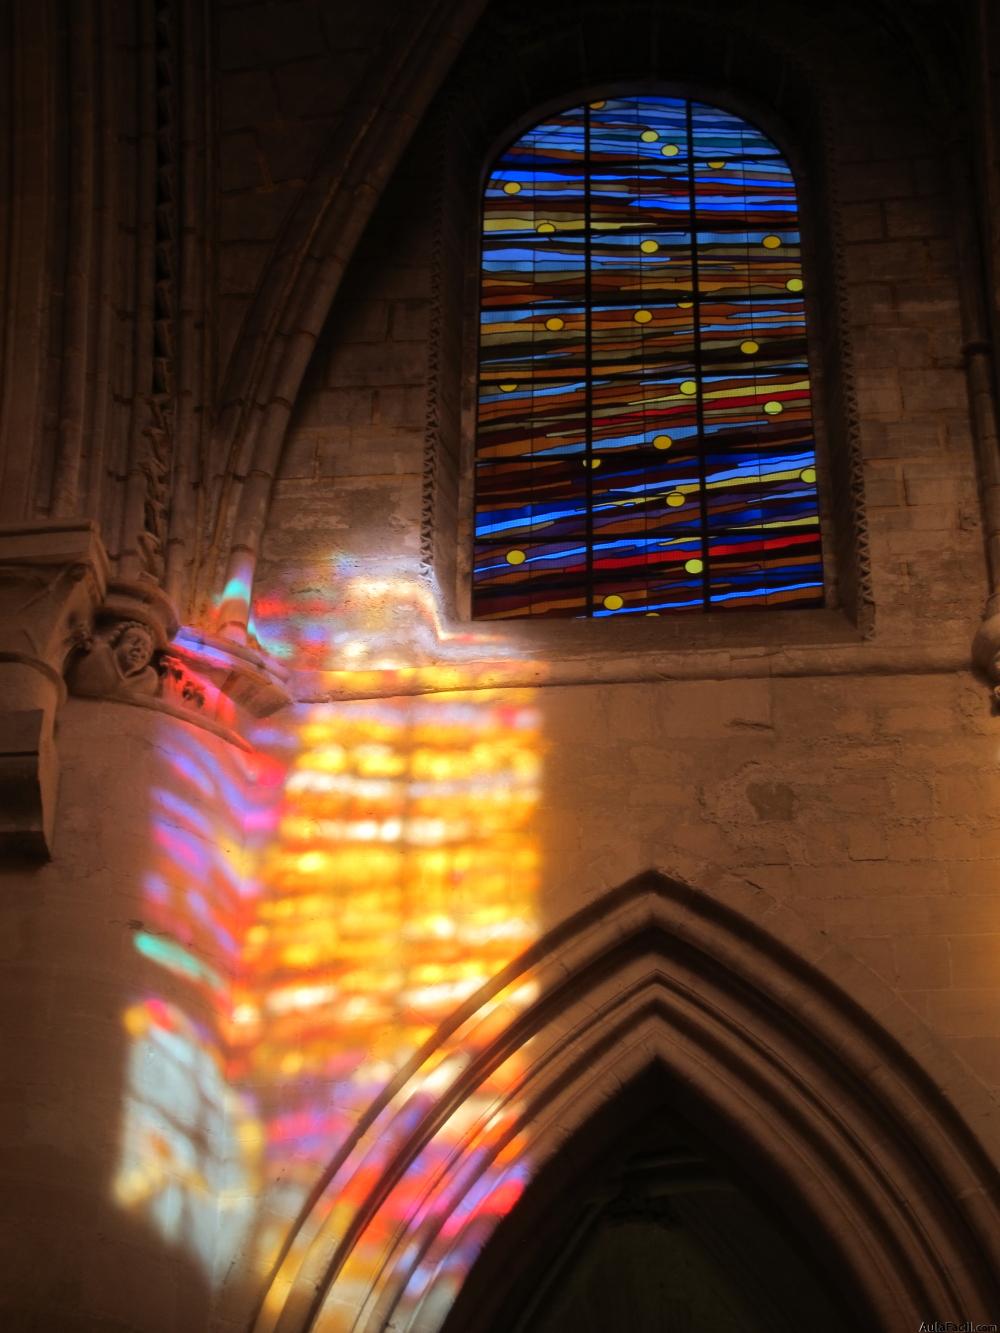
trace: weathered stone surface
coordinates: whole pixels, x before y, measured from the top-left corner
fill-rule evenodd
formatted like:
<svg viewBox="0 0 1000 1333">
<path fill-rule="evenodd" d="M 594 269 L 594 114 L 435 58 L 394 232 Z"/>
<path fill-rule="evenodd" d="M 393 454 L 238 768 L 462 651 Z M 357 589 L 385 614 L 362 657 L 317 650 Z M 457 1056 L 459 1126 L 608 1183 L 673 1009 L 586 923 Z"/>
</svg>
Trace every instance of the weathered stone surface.
<svg viewBox="0 0 1000 1333">
<path fill-rule="evenodd" d="M 109 564 L 93 524 L 39 523 L 0 527 L 0 772 L 0 801 L 4 811 L 0 826 L 0 851 L 26 852 L 43 857 L 51 854 L 58 770 L 53 735 L 57 710 L 65 695 L 63 668 L 74 646 L 89 632 L 94 612 L 104 596 Z"/>
<path fill-rule="evenodd" d="M 260 1318 L 302 1328 L 323 1285 L 324 1225 L 388 1238 L 386 1254 L 351 1254 L 346 1272 L 391 1272 L 395 1239 L 437 1264 L 433 1227 L 466 1234 L 447 1197 L 451 1161 L 429 1122 L 500 1135 L 524 1179 L 649 1061 L 674 1061 L 677 1090 L 694 1089 L 712 1043 L 687 1040 L 684 1026 L 719 1003 L 718 1045 L 735 1042 L 697 1117 L 732 1116 L 726 1147 L 771 1181 L 749 1149 L 777 1113 L 747 1109 L 775 1070 L 816 1136 L 868 1105 L 860 1153 L 804 1155 L 779 1205 L 828 1171 L 805 1212 L 826 1259 L 857 1244 L 831 1199 L 855 1203 L 874 1154 L 902 1201 L 905 1237 L 989 1234 L 987 1174 L 939 1166 L 993 1153 L 1000 1074 L 997 884 L 1000 869 L 999 616 L 980 617 L 1000 578 L 989 342 L 974 312 L 991 308 L 988 199 L 998 197 L 987 124 L 1000 84 L 991 43 L 961 45 L 948 5 L 809 5 L 696 5 L 490 5 L 470 35 L 477 5 L 364 0 L 218 0 L 191 26 L 198 5 L 113 6 L 109 33 L 86 7 L 17 4 L 0 64 L 11 135 L 7 174 L 17 200 L 1 246 L 4 462 L 0 546 L 0 988 L 9 1045 L 0 1118 L 4 1328 L 171 1333 L 250 1328 L 279 1252 L 317 1190 L 315 1268 L 281 1272 Z M 566 88 L 651 67 L 676 87 L 717 87 L 785 134 L 803 185 L 810 329 L 826 481 L 845 458 L 832 349 L 841 332 L 860 451 L 857 484 L 868 520 L 875 627 L 864 641 L 842 609 L 629 624 L 470 623 L 467 608 L 475 392 L 478 207 L 488 154 Z M 418 1125 L 361 1142 L 362 1176 L 331 1164 L 392 1077 L 453 1025 L 461 1037 L 399 1097 Z M 382 1169 L 403 1143 L 444 1171 L 445 1191 L 414 1194 L 427 1234 L 378 1209 L 400 1184 Z M 137 534 L 162 531 L 163 583 L 122 589 Z M 477 1040 L 510 1036 L 491 1069 L 514 1072 L 514 1088 L 475 1086 Z M 549 1041 L 587 1069 L 564 1103 Z M 577 969 L 593 941 L 604 941 L 596 986 Z M 622 886 L 655 870 L 654 887 L 623 909 Z M 512 993 L 491 990 L 521 956 L 532 960 Z M 626 1016 L 601 1051 L 591 1044 L 606 1012 Z M 614 970 L 636 928 L 657 941 Z M 516 1027 L 537 996 L 543 1019 L 526 1042 Z M 743 971 L 759 930 L 771 963 Z M 373 1318 L 412 1328 L 388 1296 Z M 955 116 L 940 149 L 927 128 Z M 831 1094 L 830 1067 L 856 1061 Z M 578 949 L 565 931 L 589 912 Z M 352 1211 L 355 1185 L 376 1221 Z M 912 1074 L 921 1096 L 896 1101 Z"/>
</svg>

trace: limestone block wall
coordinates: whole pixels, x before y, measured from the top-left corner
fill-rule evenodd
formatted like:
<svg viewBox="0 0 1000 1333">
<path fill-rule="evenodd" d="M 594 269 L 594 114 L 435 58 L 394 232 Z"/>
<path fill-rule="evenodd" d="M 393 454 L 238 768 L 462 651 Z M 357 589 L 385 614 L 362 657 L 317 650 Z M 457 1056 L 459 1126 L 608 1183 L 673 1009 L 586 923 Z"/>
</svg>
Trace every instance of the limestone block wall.
<svg viewBox="0 0 1000 1333">
<path fill-rule="evenodd" d="M 431 254 L 433 217 L 413 218 L 412 195 L 427 190 L 427 162 L 403 171 L 385 198 L 344 288 L 339 318 L 328 327 L 307 372 L 307 380 L 293 416 L 261 554 L 260 585 L 264 593 L 285 590 L 293 570 L 304 576 L 333 559 L 379 563 L 415 572 L 419 563 L 428 402 L 429 339 L 434 301 Z"/>
<path fill-rule="evenodd" d="M 301 1263 L 302 1211 L 380 1095 L 432 1031 L 445 1032 L 466 998 L 494 985 L 506 965 L 586 908 L 598 924 L 624 882 L 652 869 L 713 895 L 722 879 L 741 884 L 751 921 L 757 899 L 765 928 L 779 906 L 812 949 L 856 959 L 853 996 L 890 995 L 918 1038 L 910 1054 L 956 1056 L 977 1114 L 989 1118 L 996 1081 L 995 881 L 998 846 L 996 729 L 977 683 L 960 673 L 813 679 L 648 682 L 436 693 L 303 705 L 261 726 L 245 752 L 193 726 L 140 707 L 75 701 L 60 723 L 64 776 L 51 865 L 4 872 L 4 974 L 11 1051 L 5 1115 L 19 1151 L 3 1159 L 7 1254 L 20 1256 L 3 1296 L 9 1326 L 43 1315 L 67 1328 L 248 1328 L 276 1262 Z M 423 1097 L 437 1096 L 483 1038 L 460 1028 L 445 1046 L 441 1072 L 408 1094 L 397 1129 L 369 1142 L 359 1174 L 345 1164 L 339 1208 L 358 1208 Z M 479 1189 L 477 1236 L 511 1207 L 537 1151 L 524 1136 L 515 1179 L 493 1172 Z M 514 1100 L 530 1054 L 515 1054 L 443 1134 L 442 1148 L 495 1098 Z M 383 1233 L 361 1240 L 337 1288 L 361 1300 Z M 384 1205 L 393 1228 L 407 1224 L 433 1156 Z M 484 1027 L 532 1001 L 531 973 Z M 589 1001 L 563 1021 L 586 1024 Z"/>
<path fill-rule="evenodd" d="M 267 260 L 294 205 L 314 173 L 319 156 L 354 101 L 366 99 L 365 77 L 398 7 L 391 0 L 373 4 L 338 4 L 335 10 L 314 0 L 282 5 L 235 0 L 220 7 L 218 17 L 219 247 L 219 358 L 222 371 Z"/>
<path fill-rule="evenodd" d="M 998 771 L 996 728 L 976 683 L 959 675 L 874 678 L 666 683 L 541 692 L 545 757 L 541 909 L 547 923 L 650 865 L 670 871 L 672 849 L 723 866 L 766 890 L 870 966 L 912 1006 L 984 1082 L 996 1088 L 1000 994 L 995 982 Z"/>
<path fill-rule="evenodd" d="M 995 721 L 981 683 L 968 667 L 968 632 L 989 590 L 970 415 L 954 175 L 902 56 L 877 43 L 859 55 L 857 28 L 823 31 L 828 194 L 822 200 L 804 159 L 804 208 L 812 229 L 814 304 L 814 370 L 820 387 L 830 376 L 830 330 L 838 325 L 847 366 L 844 415 L 825 407 L 820 424 L 827 465 L 853 442 L 858 451 L 873 621 L 865 642 L 844 621 L 825 638 L 797 618 L 705 625 L 617 642 L 599 626 L 593 634 L 463 622 L 461 585 L 474 394 L 475 198 L 482 158 L 453 159 L 454 180 L 443 180 L 433 148 L 448 139 L 438 120 L 418 135 L 353 259 L 334 318 L 324 327 L 293 415 L 258 574 L 256 628 L 262 642 L 298 655 L 300 696 L 344 713 L 372 705 L 336 701 L 339 692 L 391 697 L 399 680 L 446 706 L 491 707 L 504 693 L 449 694 L 476 674 L 454 646 L 466 636 L 469 659 L 501 664 L 488 683 L 509 677 L 530 689 L 538 744 L 537 808 L 524 829 L 536 860 L 536 892 L 522 917 L 541 936 L 642 871 L 689 874 L 692 857 L 760 888 L 875 975 L 974 1076 L 987 1118 L 997 1080 L 994 877 Z M 409 579 L 427 586 L 440 618 L 428 648 L 386 605 Z M 364 1252 L 351 1256 L 334 1289 L 342 1302 L 364 1289 Z M 441 947 L 441 975 L 457 976 L 454 954 Z M 425 198 L 435 181 L 446 203 L 435 211 Z M 357 592 L 366 579 L 382 590 L 366 601 Z M 540 89 L 543 59 L 524 82 Z M 294 1242 L 281 1271 L 297 1271 Z M 353 630 L 336 641 L 335 629 L 340 616 Z M 419 677 L 406 671 L 415 661 L 430 663 Z M 823 20 L 797 14 L 804 28 Z"/>
<path fill-rule="evenodd" d="M 993 1083 L 996 1078 L 996 996 L 988 977 L 995 922 L 989 906 L 994 755 L 989 701 L 969 671 L 931 669 L 927 651 L 951 653 L 958 669 L 987 590 L 965 370 L 951 165 L 914 91 L 907 61 L 883 48 L 860 55 L 850 26 L 828 36 L 823 75 L 837 91 L 828 108 L 839 253 L 812 253 L 816 267 L 839 265 L 869 532 L 875 629 L 869 645 L 843 645 L 835 671 L 816 657 L 815 679 L 643 682 L 642 655 L 633 661 L 634 685 L 544 692 L 540 706 L 563 723 L 558 740 L 547 723 L 547 772 L 567 774 L 567 786 L 555 800 L 561 813 L 552 866 L 573 865 L 565 897 L 547 881 L 555 918 L 580 906 L 579 898 L 657 863 L 671 844 L 760 880 L 818 926 L 836 934 L 902 992 Z M 442 320 L 475 317 L 475 273 L 469 271 L 460 308 L 440 309 L 447 273 L 474 252 L 475 209 L 465 215 L 464 243 L 436 257 L 433 232 L 439 222 L 424 201 L 434 177 L 433 155 L 419 140 L 388 191 L 351 267 L 337 312 L 316 350 L 292 422 L 258 580 L 261 600 L 291 605 L 323 568 L 415 570 L 416 543 L 427 524 L 421 475 L 441 438 L 428 438 L 428 371 Z M 771 614 L 747 633 L 762 654 L 795 645 L 800 629 Z M 510 655 L 546 660 L 545 637 L 526 643 L 518 626 L 489 626 Z M 719 625 L 710 641 L 719 656 L 702 674 L 740 675 Z M 879 651 L 892 646 L 912 671 L 873 677 Z M 457 435 L 462 467 L 468 468 L 471 422 L 468 413 L 440 430 Z M 579 650 L 581 680 L 613 647 L 605 638 Z M 472 382 L 466 338 L 466 364 L 438 366 L 431 380 Z M 847 447 L 826 422 L 825 449 Z M 812 317 L 826 328 L 837 313 L 817 306 Z M 439 505 L 438 524 L 454 518 Z M 879 62 L 877 81 L 865 61 Z"/>
</svg>

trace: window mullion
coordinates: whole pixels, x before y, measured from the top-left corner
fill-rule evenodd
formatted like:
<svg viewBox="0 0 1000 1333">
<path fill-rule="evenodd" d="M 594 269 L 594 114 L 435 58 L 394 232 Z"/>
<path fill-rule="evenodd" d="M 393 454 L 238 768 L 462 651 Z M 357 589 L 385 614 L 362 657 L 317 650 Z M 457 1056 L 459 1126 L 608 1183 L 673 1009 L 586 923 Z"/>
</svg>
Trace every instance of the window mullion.
<svg viewBox="0 0 1000 1333">
<path fill-rule="evenodd" d="M 587 616 L 594 617 L 594 541 L 593 496 L 594 463 L 593 448 L 593 412 L 592 277 L 591 188 L 591 113 L 589 105 L 584 106 L 584 246 L 585 414 L 586 530 L 586 572 Z"/>
<path fill-rule="evenodd" d="M 688 159 L 689 231 L 690 240 L 693 320 L 692 326 L 696 417 L 698 446 L 700 518 L 703 602 L 704 609 L 709 610 L 711 606 L 710 594 L 709 525 L 707 487 L 707 467 L 704 410 L 703 364 L 702 355 L 698 235 L 697 216 L 697 195 L 695 179 L 693 120 L 692 104 L 689 99 L 686 103 L 686 124 Z"/>
</svg>

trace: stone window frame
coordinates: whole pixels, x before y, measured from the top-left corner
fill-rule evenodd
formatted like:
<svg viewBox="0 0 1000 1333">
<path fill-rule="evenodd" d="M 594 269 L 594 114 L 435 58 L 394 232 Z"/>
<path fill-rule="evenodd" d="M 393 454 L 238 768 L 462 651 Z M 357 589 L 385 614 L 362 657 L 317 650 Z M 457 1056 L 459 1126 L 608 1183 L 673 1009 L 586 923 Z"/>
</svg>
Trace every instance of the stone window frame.
<svg viewBox="0 0 1000 1333">
<path fill-rule="evenodd" d="M 433 220 L 432 301 L 421 540 L 422 569 L 437 585 L 448 620 L 467 628 L 516 639 L 520 647 L 562 657 L 583 651 L 652 652 L 800 644 L 856 643 L 873 637 L 874 617 L 859 424 L 849 337 L 844 258 L 836 185 L 822 111 L 800 135 L 769 107 L 720 84 L 648 78 L 583 83 L 536 103 L 477 145 L 467 132 L 460 98 L 440 106 L 433 128 L 438 190 Z M 497 155 L 517 136 L 552 113 L 581 102 L 636 93 L 692 98 L 740 115 L 772 139 L 792 168 L 798 196 L 806 293 L 807 346 L 812 384 L 826 604 L 822 608 L 722 611 L 658 617 L 474 620 L 471 614 L 471 558 L 474 515 L 474 456 L 478 409 L 478 359 L 482 193 Z"/>
</svg>

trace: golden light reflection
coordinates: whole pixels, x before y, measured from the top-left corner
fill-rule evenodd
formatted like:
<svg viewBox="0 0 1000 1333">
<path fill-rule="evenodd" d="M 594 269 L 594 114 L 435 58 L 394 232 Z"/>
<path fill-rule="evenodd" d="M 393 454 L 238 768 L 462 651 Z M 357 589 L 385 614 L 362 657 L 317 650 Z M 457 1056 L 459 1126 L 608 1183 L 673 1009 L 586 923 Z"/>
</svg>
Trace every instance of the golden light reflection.
<svg viewBox="0 0 1000 1333">
<path fill-rule="evenodd" d="M 535 915 L 538 857 L 532 826 L 538 798 L 539 758 L 538 720 L 529 696 L 525 693 L 362 701 L 303 709 L 276 825 L 279 835 L 262 851 L 258 916 L 249 932 L 235 1008 L 247 1018 L 235 1038 L 234 1058 L 240 1086 L 252 1089 L 267 1135 L 268 1175 L 280 1174 L 284 1191 L 306 1196 L 322 1166 L 384 1086 L 454 1010 L 534 940 L 537 930 Z M 411 1180 L 351 1262 L 364 1268 L 376 1264 L 387 1229 L 399 1224 L 406 1199 L 420 1184 Z M 390 1137 L 340 1189 L 340 1207 L 360 1204 L 391 1147 Z M 456 1045 L 412 1096 L 432 1099 L 451 1083 L 464 1056 Z M 257 1260 L 269 1269 L 285 1235 L 280 1225 L 261 1231 Z M 439 1151 L 483 1110 L 471 1103 L 448 1123 Z"/>
</svg>

